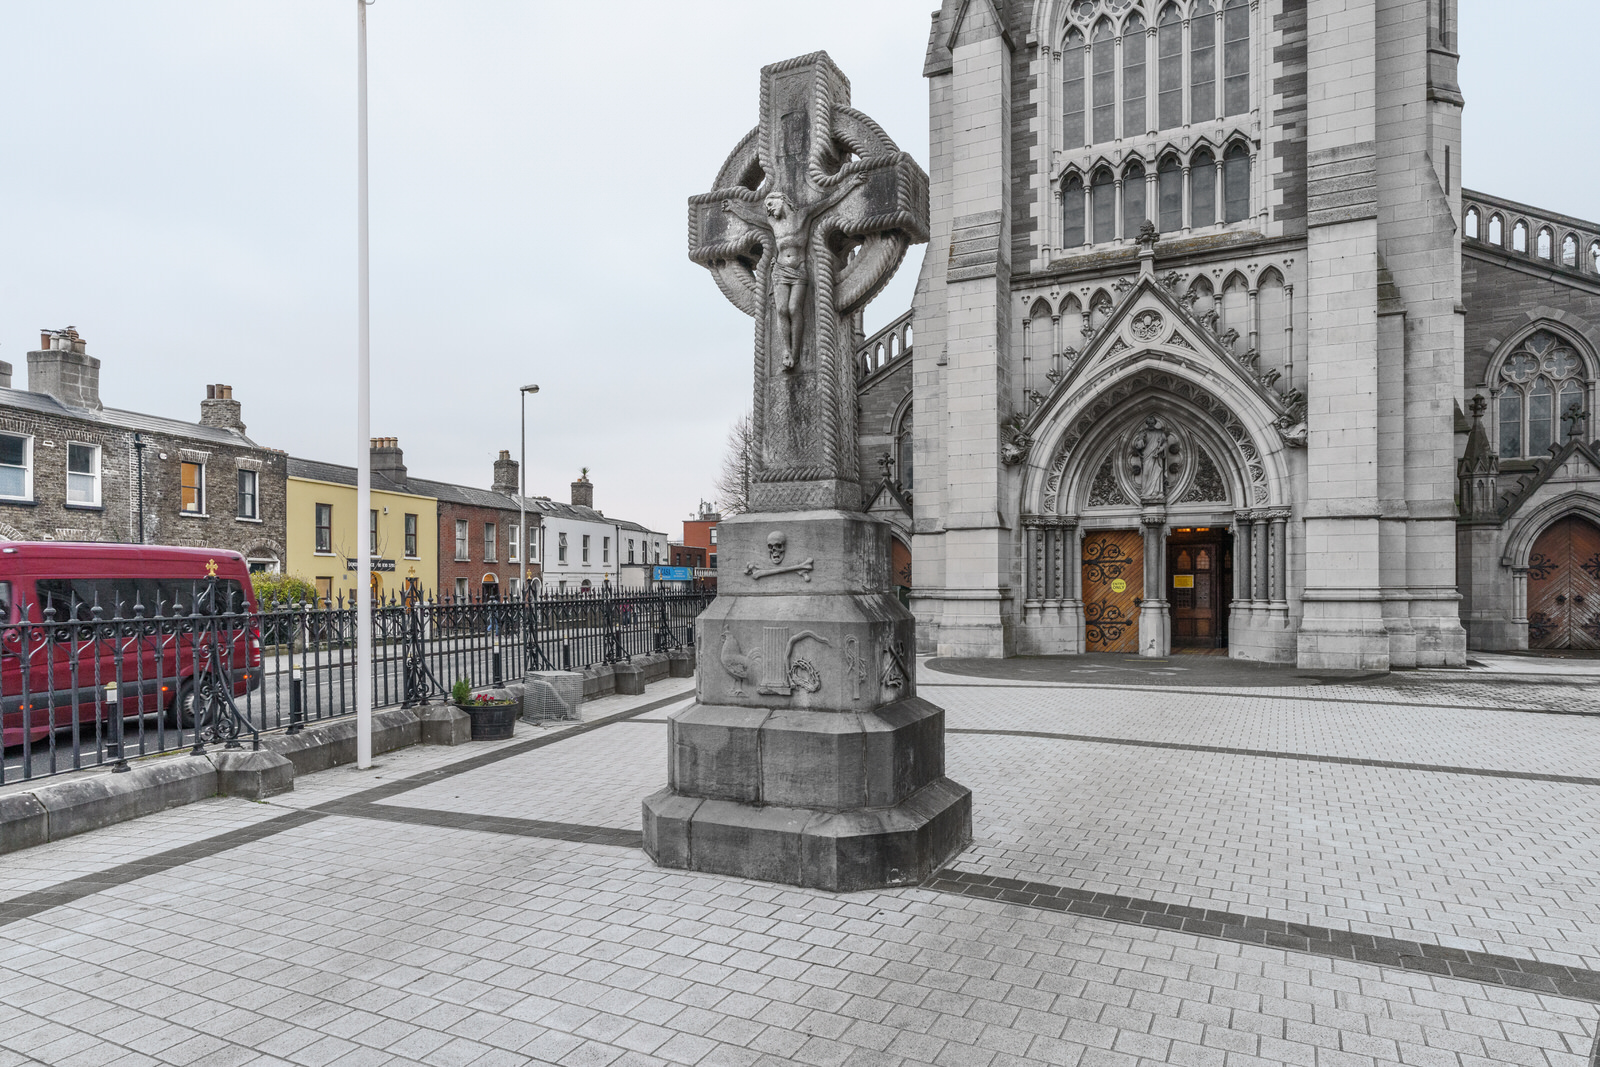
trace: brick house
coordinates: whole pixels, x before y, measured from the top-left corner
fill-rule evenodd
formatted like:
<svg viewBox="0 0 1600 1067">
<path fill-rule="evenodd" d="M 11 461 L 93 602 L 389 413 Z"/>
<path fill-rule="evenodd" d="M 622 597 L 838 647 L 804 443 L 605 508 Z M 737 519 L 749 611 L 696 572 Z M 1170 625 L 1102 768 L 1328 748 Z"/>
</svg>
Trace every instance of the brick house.
<svg viewBox="0 0 1600 1067">
<path fill-rule="evenodd" d="M 227 385 L 209 385 L 197 422 L 104 407 L 99 394 L 99 360 L 86 354 L 86 341 L 70 328 L 43 334 L 40 349 L 28 353 L 28 389 L 12 388 L 12 365 L 0 361 L 0 536 L 7 539 L 148 543 L 233 550 L 245 556 L 253 570 L 279 571 L 285 558 L 286 456 L 247 438 L 239 404 Z"/>
</svg>

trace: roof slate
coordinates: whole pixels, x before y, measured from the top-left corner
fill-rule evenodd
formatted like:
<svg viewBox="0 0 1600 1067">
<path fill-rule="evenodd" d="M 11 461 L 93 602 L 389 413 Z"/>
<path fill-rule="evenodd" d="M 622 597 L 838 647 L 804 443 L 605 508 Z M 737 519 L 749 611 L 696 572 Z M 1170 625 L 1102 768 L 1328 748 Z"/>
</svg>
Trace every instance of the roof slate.
<svg viewBox="0 0 1600 1067">
<path fill-rule="evenodd" d="M 11 388 L 0 388 L 0 408 L 6 407 L 43 415 L 75 419 L 125 430 L 145 432 L 212 442 L 223 445 L 258 448 L 263 447 L 238 431 L 144 413 L 106 407 L 100 411 L 69 406 L 46 394 Z"/>
</svg>

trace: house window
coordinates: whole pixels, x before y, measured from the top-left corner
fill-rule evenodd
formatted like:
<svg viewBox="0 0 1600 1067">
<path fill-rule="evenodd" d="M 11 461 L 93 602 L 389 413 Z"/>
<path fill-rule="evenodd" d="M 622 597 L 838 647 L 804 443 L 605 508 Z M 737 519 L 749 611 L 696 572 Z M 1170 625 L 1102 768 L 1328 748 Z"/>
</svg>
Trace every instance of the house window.
<svg viewBox="0 0 1600 1067">
<path fill-rule="evenodd" d="M 240 469 L 237 473 L 238 489 L 238 518 L 255 520 L 259 518 L 258 505 L 258 471 Z"/>
<path fill-rule="evenodd" d="M 628 539 L 628 564 L 635 564 L 635 539 Z"/>
<path fill-rule="evenodd" d="M 563 565 L 567 563 L 568 559 L 568 537 L 566 532 L 560 532 L 558 535 L 558 562 Z M 564 582 L 562 587 L 564 590 Z"/>
<path fill-rule="evenodd" d="M 508 558 L 509 562 L 520 562 L 519 549 L 519 527 L 515 525 L 508 527 L 509 544 L 508 542 Z"/>
<path fill-rule="evenodd" d="M 460 561 L 469 561 L 469 523 L 465 520 L 456 520 L 455 525 L 455 560 Z"/>
<path fill-rule="evenodd" d="M 602 556 L 602 564 L 609 564 L 610 558 L 610 546 L 611 538 L 607 536 L 603 537 Z"/>
<path fill-rule="evenodd" d="M 717 528 L 714 526 L 710 528 L 709 535 L 709 541 L 711 545 L 715 545 L 718 543 Z"/>
<path fill-rule="evenodd" d="M 1504 362 L 1499 370 L 1498 429 L 1499 453 L 1502 458 L 1535 458 L 1547 455 L 1553 444 L 1561 443 L 1584 431 L 1588 416 L 1588 380 L 1583 359 L 1564 339 L 1547 330 L 1540 330 L 1523 341 Z"/>
<path fill-rule="evenodd" d="M 180 508 L 183 513 L 204 514 L 204 494 L 205 490 L 204 463 L 183 461 L 181 465 L 181 485 Z"/>
<path fill-rule="evenodd" d="M 581 548 L 581 562 L 587 565 L 590 561 L 590 553 L 591 535 L 582 535 Z"/>
<path fill-rule="evenodd" d="M 0 434 L 0 497 L 11 499 L 31 499 L 31 461 L 32 437 L 7 434 Z"/>
<path fill-rule="evenodd" d="M 458 602 L 465 602 L 470 598 L 468 578 L 459 577 L 455 579 L 455 597 Z"/>
<path fill-rule="evenodd" d="M 332 597 L 332 576 L 319 576 L 314 579 L 317 603 L 325 607 L 330 604 Z"/>
<path fill-rule="evenodd" d="M 530 562 L 536 562 L 539 554 L 539 541 L 534 535 L 535 528 L 530 527 L 527 532 L 527 538 L 528 556 Z"/>
<path fill-rule="evenodd" d="M 492 522 L 484 522 L 484 562 L 494 562 L 497 558 L 497 524 Z"/>
<path fill-rule="evenodd" d="M 71 505 L 96 506 L 100 505 L 100 450 L 98 446 L 79 443 L 69 443 L 67 447 L 67 503 Z"/>
<path fill-rule="evenodd" d="M 318 502 L 315 506 L 315 552 L 322 554 L 331 554 L 331 505 Z"/>
<path fill-rule="evenodd" d="M 418 558 L 418 515 L 407 513 L 404 517 L 404 541 L 405 557 L 410 558 Z"/>
<path fill-rule="evenodd" d="M 379 513 L 378 509 L 371 509 L 369 519 L 369 553 L 373 556 L 377 556 L 379 549 Z"/>
</svg>

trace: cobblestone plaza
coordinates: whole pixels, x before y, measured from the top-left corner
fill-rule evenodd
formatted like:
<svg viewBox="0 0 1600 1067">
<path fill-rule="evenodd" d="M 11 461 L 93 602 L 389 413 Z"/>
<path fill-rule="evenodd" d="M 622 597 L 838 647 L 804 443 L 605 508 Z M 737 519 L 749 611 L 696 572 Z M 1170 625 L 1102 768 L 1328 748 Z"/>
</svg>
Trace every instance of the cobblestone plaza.
<svg viewBox="0 0 1600 1067">
<path fill-rule="evenodd" d="M 920 687 L 947 709 L 949 773 L 973 787 L 975 844 L 921 887 L 841 895 L 654 868 L 639 849 L 640 799 L 664 781 L 665 718 L 692 698 L 687 680 L 588 705 L 584 724 L 545 732 L 522 724 L 511 742 L 393 753 L 369 775 L 342 769 L 300 779 L 295 792 L 266 803 L 219 799 L 8 856 L 0 872 L 0 1064 L 199 1064 L 932 1065 L 1584 1065 L 1592 1062 L 1600 1010 L 1599 702 L 1588 688 L 1539 682 L 1483 684 L 1456 676 L 1332 684 L 1281 674 L 1188 683 L 1194 658 L 1081 666 L 1064 681 L 1029 680 L 1016 660 L 1007 680 L 920 667 Z"/>
</svg>

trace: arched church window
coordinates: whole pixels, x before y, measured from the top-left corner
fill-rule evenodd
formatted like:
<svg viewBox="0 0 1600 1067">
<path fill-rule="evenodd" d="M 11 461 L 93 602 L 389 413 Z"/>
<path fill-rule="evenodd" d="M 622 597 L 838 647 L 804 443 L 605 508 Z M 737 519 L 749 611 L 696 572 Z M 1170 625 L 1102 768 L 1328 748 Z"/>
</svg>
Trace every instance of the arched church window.
<svg viewBox="0 0 1600 1067">
<path fill-rule="evenodd" d="M 1064 248 L 1073 248 L 1085 244 L 1085 199 L 1082 179 L 1074 174 L 1067 178 L 1063 187 L 1063 234 L 1062 243 Z"/>
<path fill-rule="evenodd" d="M 1094 173 L 1091 183 L 1091 190 L 1093 237 L 1095 243 L 1102 243 L 1114 240 L 1116 220 L 1115 215 L 1115 187 L 1113 175 L 1109 168 L 1102 167 Z"/>
<path fill-rule="evenodd" d="M 1133 12 L 1124 24 L 1122 38 L 1123 92 L 1123 136 L 1129 139 L 1146 133 L 1146 69 L 1147 55 L 1146 24 L 1139 12 Z"/>
<path fill-rule="evenodd" d="M 1596 273 L 1600 273 L 1600 241 L 1596 241 L 1591 244 L 1589 251 L 1589 256 L 1591 267 Z"/>
<path fill-rule="evenodd" d="M 1212 0 L 1197 0 L 1192 10 L 1190 25 L 1190 122 L 1195 123 L 1216 119 L 1216 22 Z"/>
<path fill-rule="evenodd" d="M 1549 228 L 1545 227 L 1540 230 L 1537 238 L 1536 251 L 1539 258 L 1547 260 L 1551 259 L 1553 255 L 1553 234 Z"/>
<path fill-rule="evenodd" d="M 1498 412 L 1499 451 L 1502 458 L 1538 457 L 1548 453 L 1553 443 L 1563 441 L 1585 429 L 1588 385 L 1584 361 L 1570 344 L 1549 330 L 1540 330 L 1524 340 L 1502 364 L 1498 375 L 1500 392 Z"/>
<path fill-rule="evenodd" d="M 1489 221 L 1488 232 L 1488 239 L 1490 243 L 1499 246 L 1503 246 L 1503 222 L 1500 216 L 1497 214 L 1492 216 Z"/>
<path fill-rule="evenodd" d="M 1175 233 L 1183 228 L 1183 212 L 1182 167 L 1176 156 L 1168 155 L 1158 165 L 1158 226 L 1162 233 Z"/>
<path fill-rule="evenodd" d="M 1475 240 L 1479 238 L 1480 215 L 1477 209 L 1473 207 L 1468 209 L 1465 216 L 1464 225 L 1465 237 Z"/>
<path fill-rule="evenodd" d="M 1115 139 L 1115 36 L 1109 20 L 1103 20 L 1095 27 L 1092 48 L 1092 109 L 1093 143 L 1101 143 Z"/>
<path fill-rule="evenodd" d="M 1249 184 L 1250 180 L 1250 163 L 1248 151 L 1241 145 L 1235 145 L 1227 151 L 1224 158 L 1223 177 L 1225 213 L 1225 221 L 1230 224 L 1245 220 L 1250 214 Z"/>
<path fill-rule="evenodd" d="M 1223 71 L 1224 75 L 1223 86 L 1224 116 L 1241 115 L 1250 112 L 1249 74 L 1250 66 L 1250 10 L 1248 0 L 1226 0 L 1223 15 Z"/>
<path fill-rule="evenodd" d="M 1083 34 L 1074 28 L 1067 35 L 1063 50 L 1063 143 L 1069 148 L 1088 144 L 1085 126 L 1085 47 Z"/>
<path fill-rule="evenodd" d="M 1182 22 L 1176 4 L 1168 4 L 1161 12 L 1157 33 L 1158 65 L 1158 129 L 1171 129 L 1183 125 L 1183 31 Z"/>
<path fill-rule="evenodd" d="M 1513 225 L 1512 238 L 1512 250 L 1521 253 L 1526 253 L 1528 249 L 1528 228 L 1525 222 L 1519 220 Z"/>
<path fill-rule="evenodd" d="M 1569 234 L 1564 239 L 1562 245 L 1562 264 L 1570 268 L 1577 268 L 1578 247 L 1575 235 Z"/>
<path fill-rule="evenodd" d="M 1217 221 L 1216 200 L 1216 171 L 1215 162 L 1209 150 L 1202 149 L 1193 156 L 1190 167 L 1191 191 L 1191 225 L 1196 229 L 1215 225 Z"/>
<path fill-rule="evenodd" d="M 891 361 L 899 355 L 899 341 L 898 336 L 892 334 L 889 339 L 888 346 L 888 357 Z"/>
<path fill-rule="evenodd" d="M 1123 235 L 1128 238 L 1134 237 L 1148 217 L 1146 206 L 1146 173 L 1143 164 L 1135 160 L 1124 172 L 1123 187 Z"/>
</svg>

